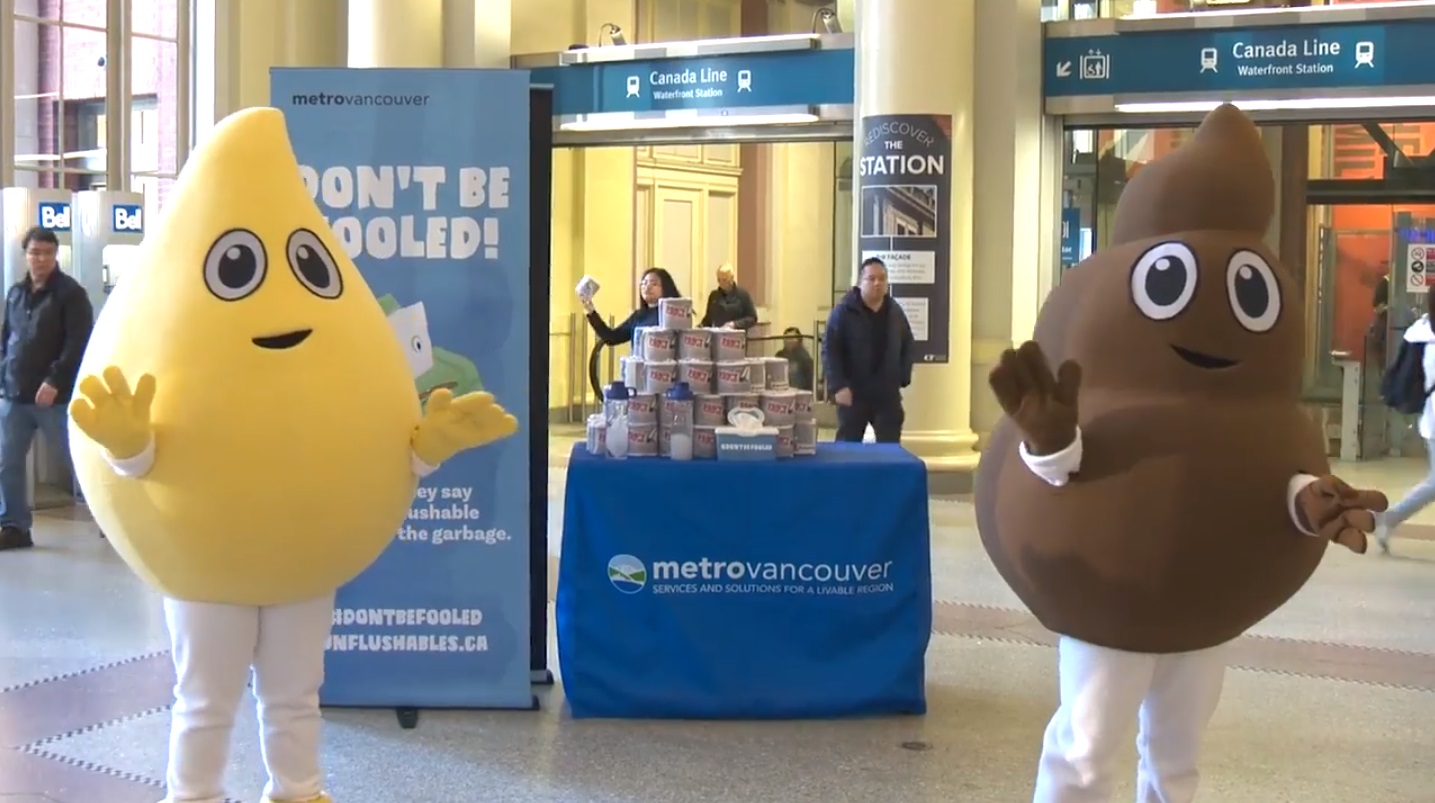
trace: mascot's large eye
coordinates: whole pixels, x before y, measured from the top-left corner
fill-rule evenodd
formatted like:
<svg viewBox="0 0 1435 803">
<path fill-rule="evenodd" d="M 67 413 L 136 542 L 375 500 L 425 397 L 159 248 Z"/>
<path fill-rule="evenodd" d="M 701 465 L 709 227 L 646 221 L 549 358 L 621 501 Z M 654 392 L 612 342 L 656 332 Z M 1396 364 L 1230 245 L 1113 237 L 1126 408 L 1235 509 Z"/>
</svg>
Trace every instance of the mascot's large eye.
<svg viewBox="0 0 1435 803">
<path fill-rule="evenodd" d="M 224 232 L 211 246 L 204 262 L 204 277 L 206 285 L 210 292 L 222 300 L 233 301 L 247 297 L 257 290 L 265 278 L 267 267 L 266 251 L 260 238 L 253 232 L 241 228 Z"/>
<path fill-rule="evenodd" d="M 294 273 L 301 283 L 314 294 L 327 299 L 337 298 L 343 292 L 342 279 L 332 255 L 315 232 L 307 229 L 297 229 L 289 238 L 287 246 L 287 258 Z"/>
<path fill-rule="evenodd" d="M 1227 275 L 1227 289 L 1232 310 L 1242 326 L 1253 333 L 1264 333 L 1273 328 L 1279 317 L 1281 309 L 1280 287 L 1273 270 L 1263 257 L 1253 252 L 1244 250 L 1236 253 L 1230 260 Z"/>
<path fill-rule="evenodd" d="M 1148 318 L 1158 321 L 1168 320 L 1178 315 L 1189 305 L 1195 294 L 1197 283 L 1197 263 L 1194 253 L 1185 245 L 1178 242 L 1167 242 L 1155 246 L 1142 255 L 1132 272 L 1131 281 L 1132 297 L 1138 308 Z"/>
</svg>

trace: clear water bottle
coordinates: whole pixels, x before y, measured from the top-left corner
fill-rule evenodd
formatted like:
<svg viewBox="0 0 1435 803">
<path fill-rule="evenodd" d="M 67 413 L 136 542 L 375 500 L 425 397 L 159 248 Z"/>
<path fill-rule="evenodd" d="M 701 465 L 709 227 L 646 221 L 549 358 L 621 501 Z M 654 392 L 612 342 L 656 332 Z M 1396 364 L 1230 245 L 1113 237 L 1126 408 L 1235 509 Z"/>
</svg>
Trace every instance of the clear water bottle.
<svg viewBox="0 0 1435 803">
<path fill-rule="evenodd" d="M 605 432 L 606 449 L 609 456 L 620 459 L 628 457 L 629 412 L 630 390 L 622 381 L 613 381 L 604 391 L 603 417 Z"/>
<path fill-rule="evenodd" d="M 663 412 L 661 421 L 663 429 L 663 439 L 667 444 L 667 456 L 674 460 L 691 460 L 693 456 L 694 416 L 695 397 L 688 383 L 684 382 L 677 382 L 666 392 L 662 404 Z"/>
</svg>

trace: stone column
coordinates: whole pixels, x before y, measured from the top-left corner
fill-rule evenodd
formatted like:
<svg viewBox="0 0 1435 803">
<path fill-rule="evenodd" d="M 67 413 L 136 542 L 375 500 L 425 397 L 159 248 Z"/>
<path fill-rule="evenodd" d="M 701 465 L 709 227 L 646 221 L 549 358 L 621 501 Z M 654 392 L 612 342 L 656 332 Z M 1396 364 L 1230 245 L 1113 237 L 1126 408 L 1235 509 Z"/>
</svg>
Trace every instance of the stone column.
<svg viewBox="0 0 1435 803">
<path fill-rule="evenodd" d="M 973 56 L 976 0 L 855 0 L 857 115 L 857 140 L 853 146 L 859 164 L 864 152 L 861 120 L 868 116 L 900 114 L 952 116 L 952 156 L 946 172 L 951 184 L 950 256 L 949 267 L 950 336 L 947 364 L 918 364 L 905 395 L 906 421 L 902 444 L 925 459 L 932 473 L 933 492 L 952 488 L 945 475 L 960 476 L 962 485 L 976 461 L 971 420 L 971 321 L 973 188 L 972 184 L 975 60 Z M 861 171 L 854 171 L 854 219 L 860 219 Z M 839 4 L 839 19 L 846 6 Z"/>
</svg>

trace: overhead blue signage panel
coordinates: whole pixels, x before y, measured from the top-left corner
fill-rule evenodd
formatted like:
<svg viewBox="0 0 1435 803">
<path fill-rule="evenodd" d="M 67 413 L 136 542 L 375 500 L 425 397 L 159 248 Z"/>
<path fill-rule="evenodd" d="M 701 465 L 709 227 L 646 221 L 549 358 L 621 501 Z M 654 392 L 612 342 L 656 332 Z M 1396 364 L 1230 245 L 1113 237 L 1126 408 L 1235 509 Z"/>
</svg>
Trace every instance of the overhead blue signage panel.
<svg viewBox="0 0 1435 803">
<path fill-rule="evenodd" d="M 851 49 L 816 49 L 731 55 L 589 63 L 532 70 L 532 83 L 554 85 L 555 115 L 678 111 L 684 110 L 733 109 L 811 105 L 853 105 L 855 54 Z"/>
<path fill-rule="evenodd" d="M 1157 30 L 1088 37 L 1046 37 L 1044 49 L 1044 92 L 1047 97 L 1165 93 L 1217 93 L 1317 89 L 1360 89 L 1435 83 L 1435 71 L 1430 56 L 1431 41 L 1435 41 L 1435 19 L 1376 24 L 1270 26 L 1241 29 Z"/>
</svg>

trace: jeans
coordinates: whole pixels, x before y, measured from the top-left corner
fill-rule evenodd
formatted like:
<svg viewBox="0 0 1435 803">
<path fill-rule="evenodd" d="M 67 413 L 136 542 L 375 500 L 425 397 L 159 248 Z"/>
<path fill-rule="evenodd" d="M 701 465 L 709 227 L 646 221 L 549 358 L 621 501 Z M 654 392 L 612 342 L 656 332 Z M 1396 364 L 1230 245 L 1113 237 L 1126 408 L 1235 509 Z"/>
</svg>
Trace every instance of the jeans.
<svg viewBox="0 0 1435 803">
<path fill-rule="evenodd" d="M 1421 510 L 1435 501 L 1435 439 L 1426 442 L 1427 456 L 1431 463 L 1431 469 L 1428 475 L 1385 513 L 1384 521 L 1387 528 L 1393 529 Z"/>
<path fill-rule="evenodd" d="M 27 467 L 27 459 L 37 430 L 42 431 L 47 442 L 56 448 L 68 460 L 67 417 L 65 404 L 60 404 L 44 407 L 31 403 L 21 403 L 9 400 L 0 400 L 0 527 L 12 527 L 24 530 L 31 529 L 33 521 Z"/>
</svg>

